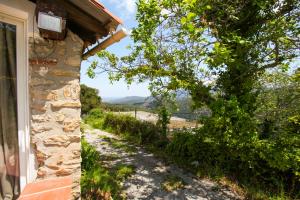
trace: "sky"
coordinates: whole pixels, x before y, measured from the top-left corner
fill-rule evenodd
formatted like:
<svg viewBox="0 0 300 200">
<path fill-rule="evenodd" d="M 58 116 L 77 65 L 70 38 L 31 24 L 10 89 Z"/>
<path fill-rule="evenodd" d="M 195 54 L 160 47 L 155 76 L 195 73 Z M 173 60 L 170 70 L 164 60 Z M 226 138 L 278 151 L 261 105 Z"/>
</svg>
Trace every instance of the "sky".
<svg viewBox="0 0 300 200">
<path fill-rule="evenodd" d="M 123 81 L 115 82 L 112 85 L 108 78 L 108 74 L 97 75 L 94 79 L 90 79 L 86 74 L 87 69 L 89 65 L 89 61 L 91 61 L 96 58 L 90 57 L 87 61 L 83 61 L 81 67 L 81 83 L 94 88 L 97 88 L 101 97 L 114 97 L 137 96 L 150 96 L 147 83 L 133 84 L 129 86 Z M 124 23 L 123 25 L 128 31 L 137 25 L 135 18 L 136 11 L 136 7 L 135 0 L 99 0 L 110 12 L 122 19 Z M 127 37 L 107 48 L 108 51 L 114 53 L 119 56 L 127 55 L 130 51 L 125 48 L 132 43 L 130 37 Z"/>
</svg>

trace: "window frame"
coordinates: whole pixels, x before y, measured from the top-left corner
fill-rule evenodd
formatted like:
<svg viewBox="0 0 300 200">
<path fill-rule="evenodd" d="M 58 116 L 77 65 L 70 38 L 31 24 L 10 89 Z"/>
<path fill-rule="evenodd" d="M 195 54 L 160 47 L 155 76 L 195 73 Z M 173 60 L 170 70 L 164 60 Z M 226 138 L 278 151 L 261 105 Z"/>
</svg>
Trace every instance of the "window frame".
<svg viewBox="0 0 300 200">
<path fill-rule="evenodd" d="M 17 53 L 17 97 L 18 127 L 19 156 L 20 172 L 20 188 L 21 192 L 24 189 L 25 185 L 31 182 L 36 178 L 35 165 L 35 159 L 34 155 L 33 150 L 30 143 L 30 122 L 29 118 L 30 114 L 29 105 L 29 82 L 28 47 L 28 13 L 15 8 L 10 7 L 0 4 L 0 21 L 6 23 L 12 24 L 16 26 L 17 31 L 16 35 L 17 39 Z"/>
</svg>

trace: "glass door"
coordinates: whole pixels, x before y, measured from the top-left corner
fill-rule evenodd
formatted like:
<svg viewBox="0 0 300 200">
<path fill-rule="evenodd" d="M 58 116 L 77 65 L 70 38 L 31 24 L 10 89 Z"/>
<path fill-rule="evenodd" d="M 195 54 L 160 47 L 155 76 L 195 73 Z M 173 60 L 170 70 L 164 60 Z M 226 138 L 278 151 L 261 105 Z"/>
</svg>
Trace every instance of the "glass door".
<svg viewBox="0 0 300 200">
<path fill-rule="evenodd" d="M 4 199 L 5 200 L 16 199 L 20 192 L 20 181 L 19 152 L 18 129 L 17 84 L 17 45 L 17 29 L 16 25 L 0 21 L 0 200 Z"/>
</svg>

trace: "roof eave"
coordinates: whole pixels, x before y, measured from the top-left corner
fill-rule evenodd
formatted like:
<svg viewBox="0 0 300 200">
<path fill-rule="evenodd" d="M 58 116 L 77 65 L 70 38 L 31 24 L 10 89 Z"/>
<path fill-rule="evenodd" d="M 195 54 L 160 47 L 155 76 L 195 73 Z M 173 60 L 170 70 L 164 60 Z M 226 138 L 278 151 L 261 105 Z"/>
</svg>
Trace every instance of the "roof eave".
<svg viewBox="0 0 300 200">
<path fill-rule="evenodd" d="M 89 0 L 92 4 L 100 9 L 101 9 L 107 14 L 115 21 L 120 25 L 123 24 L 123 21 L 118 17 L 113 14 L 107 9 L 106 10 L 105 6 L 96 0 Z"/>
</svg>

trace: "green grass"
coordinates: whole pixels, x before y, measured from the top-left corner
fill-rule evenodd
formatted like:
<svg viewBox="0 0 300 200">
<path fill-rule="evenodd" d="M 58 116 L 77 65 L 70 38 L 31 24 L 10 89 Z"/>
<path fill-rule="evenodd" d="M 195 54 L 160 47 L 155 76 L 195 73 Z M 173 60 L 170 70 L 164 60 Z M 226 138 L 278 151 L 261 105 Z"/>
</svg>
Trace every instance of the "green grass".
<svg viewBox="0 0 300 200">
<path fill-rule="evenodd" d="M 110 142 L 114 139 L 112 138 L 104 135 L 100 135 L 97 137 L 105 141 L 106 142 Z"/>
<path fill-rule="evenodd" d="M 112 161 L 120 159 L 120 156 L 118 154 L 114 153 L 110 154 L 104 155 L 101 155 L 101 161 Z"/>
<path fill-rule="evenodd" d="M 102 129 L 103 125 L 103 119 L 101 118 L 96 119 L 92 117 L 88 116 L 86 117 L 85 117 L 83 121 L 87 124 L 91 126 L 93 128 L 98 129 Z"/>
<path fill-rule="evenodd" d="M 137 151 L 136 147 L 133 146 L 119 141 L 114 141 L 110 144 L 113 145 L 111 146 L 115 148 L 124 150 L 126 153 L 135 153 Z"/>
<path fill-rule="evenodd" d="M 135 167 L 133 165 L 117 164 L 119 165 L 115 166 L 113 170 L 114 170 L 115 176 L 117 179 L 118 180 L 122 181 L 125 180 L 135 172 Z"/>
<path fill-rule="evenodd" d="M 120 149 L 130 154 L 131 153 L 135 153 L 137 150 L 138 149 L 134 146 L 130 144 L 129 144 L 123 140 L 120 140 L 105 136 L 101 136 L 103 135 L 99 136 L 99 138 L 100 138 L 113 147 L 113 148 Z"/>
<path fill-rule="evenodd" d="M 126 180 L 128 177 L 134 173 L 134 166 L 130 165 L 121 164 L 111 167 L 105 167 L 102 162 L 105 161 L 114 160 L 120 157 L 116 154 L 112 154 L 104 156 L 99 154 L 94 147 L 87 143 L 83 137 L 82 142 L 82 165 L 81 188 L 81 199 L 102 199 L 106 200 L 111 199 L 121 200 L 126 198 L 122 192 L 122 182 Z"/>
<path fill-rule="evenodd" d="M 121 188 L 119 184 L 114 178 L 108 169 L 105 168 L 100 165 L 94 167 L 89 170 L 87 170 L 83 171 L 81 179 L 81 187 L 82 199 L 107 199 L 104 197 L 109 196 L 115 199 L 121 199 L 120 194 Z"/>
</svg>

